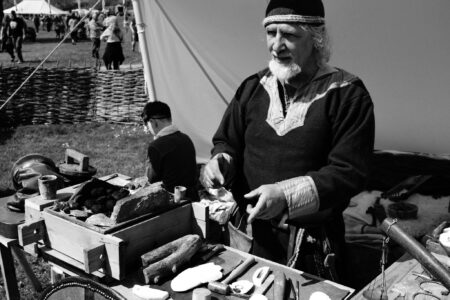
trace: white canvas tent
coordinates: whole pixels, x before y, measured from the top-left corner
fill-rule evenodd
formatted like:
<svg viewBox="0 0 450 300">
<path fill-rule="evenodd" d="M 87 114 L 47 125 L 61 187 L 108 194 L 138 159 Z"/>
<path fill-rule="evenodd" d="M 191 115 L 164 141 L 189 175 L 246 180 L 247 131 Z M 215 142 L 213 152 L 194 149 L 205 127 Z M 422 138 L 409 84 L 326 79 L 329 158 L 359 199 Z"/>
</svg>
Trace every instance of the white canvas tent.
<svg viewBox="0 0 450 300">
<path fill-rule="evenodd" d="M 207 159 L 212 145 L 211 139 L 229 102 L 232 98 L 239 83 L 253 71 L 264 68 L 267 55 L 265 49 L 264 32 L 261 27 L 261 17 L 264 13 L 266 1 L 256 0 L 198 0 L 182 1 L 172 0 L 152 1 L 133 1 L 134 11 L 139 25 L 139 17 L 145 25 L 145 34 L 141 34 L 140 43 L 143 54 L 144 66 L 147 60 L 146 76 L 152 98 L 169 103 L 172 109 L 174 122 L 193 139 L 199 160 Z"/>
<path fill-rule="evenodd" d="M 326 19 L 331 35 L 333 51 L 330 64 L 346 69 L 362 78 L 372 96 L 375 106 L 376 128 L 376 148 L 435 153 L 450 153 L 450 121 L 448 117 L 450 88 L 450 60 L 446 58 L 450 52 L 450 39 L 445 39 L 450 22 L 446 12 L 450 11 L 450 0 L 427 1 L 415 0 L 323 0 L 326 13 Z M 207 159 L 212 145 L 211 139 L 230 100 L 243 79 L 266 66 L 268 57 L 262 23 L 267 0 L 132 0 L 138 25 L 144 24 L 138 27 L 145 74 L 151 100 L 155 99 L 166 102 L 171 106 L 176 124 L 194 140 L 199 158 Z"/>
<path fill-rule="evenodd" d="M 69 14 L 69 13 L 54 6 L 53 6 L 44 0 L 24 0 L 15 6 L 14 6 L 4 10 L 3 13 L 8 14 L 14 10 L 18 14 L 35 14 L 52 15 L 56 15 Z"/>
</svg>

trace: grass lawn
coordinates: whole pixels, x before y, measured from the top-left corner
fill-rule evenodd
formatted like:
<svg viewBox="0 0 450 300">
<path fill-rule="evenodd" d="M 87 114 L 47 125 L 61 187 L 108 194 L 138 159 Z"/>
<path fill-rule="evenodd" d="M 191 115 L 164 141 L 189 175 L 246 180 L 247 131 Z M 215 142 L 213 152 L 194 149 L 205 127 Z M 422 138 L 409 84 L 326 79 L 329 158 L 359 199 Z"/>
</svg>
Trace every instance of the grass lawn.
<svg viewBox="0 0 450 300">
<path fill-rule="evenodd" d="M 51 159 L 57 164 L 63 161 L 66 148 L 71 148 L 89 156 L 91 165 L 98 169 L 96 177 L 118 172 L 132 177 L 143 176 L 145 168 L 146 150 L 150 137 L 144 133 L 142 126 L 132 126 L 92 123 L 73 125 L 33 125 L 7 129 L 0 128 L 0 177 L 0 188 L 13 187 L 10 172 L 14 162 L 24 155 L 32 153 L 39 153 Z M 35 293 L 30 282 L 23 271 L 22 267 L 15 260 L 17 278 L 21 299 L 31 300 L 37 299 L 39 294 Z M 41 259 L 26 255 L 28 261 L 34 272 L 44 287 L 49 284 L 49 266 Z M 0 299 L 6 299 L 3 285 L 0 285 Z M 0 275 L 0 284 L 2 284 L 2 279 Z"/>
<path fill-rule="evenodd" d="M 76 45 L 72 45 L 69 37 L 49 58 L 44 65 L 44 67 L 65 66 L 95 66 L 96 60 L 92 58 L 91 51 L 92 42 L 89 39 L 80 41 Z M 25 61 L 25 66 L 36 66 L 50 53 L 59 42 L 54 31 L 47 32 L 41 29 L 37 36 L 36 42 L 25 41 L 22 48 L 23 57 Z M 122 44 L 125 60 L 122 66 L 126 67 L 130 65 L 141 65 L 142 61 L 138 43 L 136 46 L 136 51 L 133 53 L 131 46 L 131 33 L 129 30 L 124 35 L 124 40 Z M 0 65 L 5 66 L 11 66 L 10 57 L 8 53 L 4 52 L 0 54 Z M 103 54 L 106 45 L 102 41 L 100 49 L 100 59 Z"/>
<path fill-rule="evenodd" d="M 97 169 L 97 175 L 101 176 L 113 173 L 120 173 L 134 177 L 143 175 L 145 170 L 146 146 L 151 139 L 143 130 L 143 126 L 130 126 L 102 123 L 85 123 L 87 124 L 66 125 L 62 124 L 52 125 L 37 125 L 21 126 L 14 129 L 3 129 L 0 133 L 0 153 L 4 154 L 0 158 L 0 187 L 13 188 L 10 172 L 15 161 L 25 155 L 32 153 L 39 153 L 51 159 L 57 164 L 63 162 L 66 148 L 72 148 L 90 157 L 90 164 Z"/>
</svg>

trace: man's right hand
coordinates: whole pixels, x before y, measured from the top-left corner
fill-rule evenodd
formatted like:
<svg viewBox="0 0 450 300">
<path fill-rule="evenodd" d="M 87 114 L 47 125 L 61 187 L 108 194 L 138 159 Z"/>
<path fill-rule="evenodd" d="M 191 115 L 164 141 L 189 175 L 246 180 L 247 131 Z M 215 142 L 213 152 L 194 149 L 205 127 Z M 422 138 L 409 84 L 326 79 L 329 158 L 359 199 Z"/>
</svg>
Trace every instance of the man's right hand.
<svg viewBox="0 0 450 300">
<path fill-rule="evenodd" d="M 202 185 L 206 188 L 218 188 L 227 185 L 233 179 L 234 175 L 234 168 L 232 158 L 229 154 L 223 153 L 219 153 L 212 158 L 205 166 L 202 172 L 201 181 Z"/>
</svg>

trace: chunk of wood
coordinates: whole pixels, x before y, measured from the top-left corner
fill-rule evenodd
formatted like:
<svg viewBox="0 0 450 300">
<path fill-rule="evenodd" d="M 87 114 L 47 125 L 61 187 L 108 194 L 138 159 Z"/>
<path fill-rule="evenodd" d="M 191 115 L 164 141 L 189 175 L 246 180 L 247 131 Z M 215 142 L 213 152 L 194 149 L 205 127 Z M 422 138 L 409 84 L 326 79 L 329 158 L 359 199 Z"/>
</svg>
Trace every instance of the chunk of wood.
<svg viewBox="0 0 450 300">
<path fill-rule="evenodd" d="M 145 187 L 133 194 L 119 200 L 116 203 L 110 218 L 115 223 L 119 223 L 145 214 L 165 209 L 171 207 L 170 194 L 166 190 L 159 185 L 150 185 L 152 186 Z"/>
<path fill-rule="evenodd" d="M 158 283 L 163 278 L 177 273 L 183 265 L 187 264 L 195 253 L 200 249 L 202 242 L 200 236 L 193 234 L 184 236 L 176 240 L 159 247 L 141 256 L 142 264 L 144 268 L 143 273 L 146 284 L 153 283 Z"/>
</svg>

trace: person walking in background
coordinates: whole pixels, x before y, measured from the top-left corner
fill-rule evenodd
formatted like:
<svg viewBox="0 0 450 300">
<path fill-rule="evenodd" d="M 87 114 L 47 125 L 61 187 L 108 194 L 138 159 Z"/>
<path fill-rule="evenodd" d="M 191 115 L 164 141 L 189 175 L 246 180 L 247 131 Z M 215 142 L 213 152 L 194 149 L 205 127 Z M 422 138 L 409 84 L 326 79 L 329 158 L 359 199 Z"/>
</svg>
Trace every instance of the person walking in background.
<svg viewBox="0 0 450 300">
<path fill-rule="evenodd" d="M 136 22 L 135 18 L 133 18 L 130 23 L 131 37 L 131 42 L 132 50 L 134 53 L 136 45 L 136 44 L 138 41 L 138 34 L 137 29 Z"/>
<path fill-rule="evenodd" d="M 47 29 L 47 32 L 50 32 L 52 29 L 53 22 L 53 18 L 54 17 L 50 16 L 48 17 L 48 21 L 46 25 Z"/>
<path fill-rule="evenodd" d="M 6 32 L 7 34 L 6 27 L 8 25 L 6 25 L 9 21 L 10 19 L 8 15 L 4 15 L 2 19 L 2 23 L 0 25 L 0 37 L 1 41 L 0 48 L 0 52 L 4 52 L 6 49 L 5 50 L 6 37 L 7 39 Z"/>
<path fill-rule="evenodd" d="M 106 17 L 105 14 L 106 13 L 100 12 L 98 15 L 98 24 L 103 28 L 102 31 L 105 27 L 104 22 Z"/>
<path fill-rule="evenodd" d="M 65 30 L 64 26 L 64 22 L 60 16 L 56 16 L 54 20 L 54 31 L 55 29 L 56 38 L 60 39 L 62 34 L 63 37 L 64 36 Z"/>
<path fill-rule="evenodd" d="M 124 7 L 121 5 L 116 5 L 115 10 L 116 11 L 115 15 L 117 19 L 117 23 L 119 27 L 124 34 L 127 33 L 128 28 L 127 19 L 124 13 Z"/>
<path fill-rule="evenodd" d="M 74 14 L 73 12 L 68 21 L 68 27 L 71 33 L 70 33 L 72 45 L 76 45 L 76 43 L 78 40 L 77 35 L 77 31 L 76 26 L 78 22 L 78 19 L 75 13 Z"/>
<path fill-rule="evenodd" d="M 123 33 L 120 29 L 117 22 L 117 18 L 113 16 L 107 19 L 107 28 L 100 37 L 100 39 L 106 42 L 106 45 L 103 57 L 104 62 L 107 69 L 110 70 L 112 65 L 114 70 L 119 70 L 119 65 L 123 63 L 124 59 L 121 43 L 123 39 Z"/>
<path fill-rule="evenodd" d="M 11 62 L 15 61 L 14 51 L 13 38 L 9 35 L 8 31 L 10 20 L 10 19 L 9 15 L 5 15 L 2 22 L 1 34 L 0 35 L 2 39 L 1 49 L 3 53 L 3 51 L 5 51 L 9 54 L 11 58 Z"/>
<path fill-rule="evenodd" d="M 33 22 L 35 27 L 36 33 L 39 33 L 40 26 L 40 22 L 41 22 L 40 18 L 38 14 L 35 14 L 33 18 Z"/>
<path fill-rule="evenodd" d="M 89 35 L 92 42 L 92 57 L 99 59 L 99 55 L 100 43 L 101 43 L 100 38 L 103 27 L 98 23 L 99 15 L 98 13 L 94 13 L 91 18 L 91 19 L 88 24 L 89 31 Z"/>
<path fill-rule="evenodd" d="M 11 19 L 7 28 L 8 32 L 8 36 L 12 37 L 13 41 L 14 48 L 17 56 L 19 60 L 18 63 L 23 63 L 24 61 L 22 55 L 22 47 L 23 39 L 25 38 L 26 34 L 26 24 L 24 20 L 20 17 L 17 16 L 15 11 L 11 11 Z"/>
<path fill-rule="evenodd" d="M 111 18 L 115 17 L 115 16 L 114 12 L 110 9 L 105 12 L 107 13 L 103 15 L 106 16 L 103 20 L 103 24 L 101 24 L 105 27 L 108 27 L 109 21 Z"/>
</svg>

